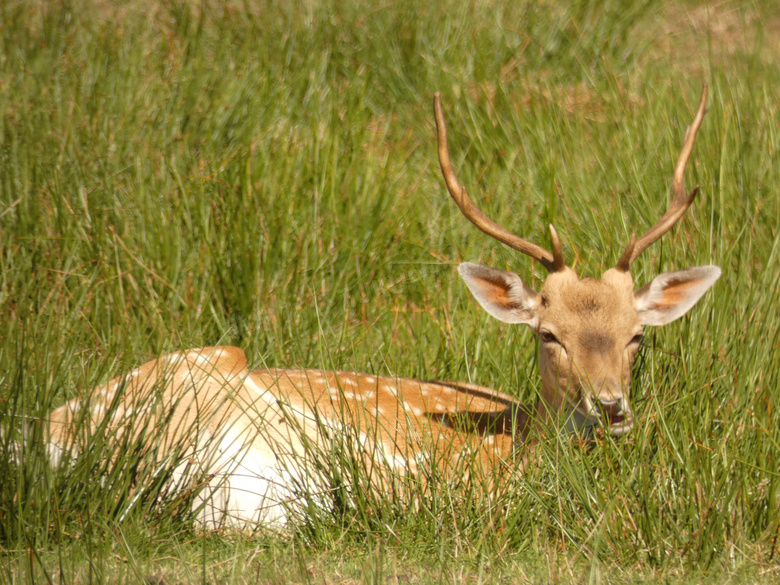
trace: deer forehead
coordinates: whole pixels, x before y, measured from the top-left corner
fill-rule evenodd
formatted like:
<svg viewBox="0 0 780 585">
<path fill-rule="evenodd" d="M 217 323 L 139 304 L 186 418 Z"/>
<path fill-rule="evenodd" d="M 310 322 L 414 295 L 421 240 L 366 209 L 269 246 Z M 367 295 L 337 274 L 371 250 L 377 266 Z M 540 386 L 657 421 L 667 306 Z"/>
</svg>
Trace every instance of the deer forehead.
<svg viewBox="0 0 780 585">
<path fill-rule="evenodd" d="M 587 277 L 581 280 L 573 269 L 567 268 L 562 271 L 550 274 L 541 290 L 540 328 L 548 328 L 563 341 L 573 342 L 596 353 L 609 353 L 624 336 L 632 337 L 638 324 L 637 314 L 634 303 L 633 284 L 630 274 L 614 270 L 607 271 L 600 280 Z"/>
</svg>

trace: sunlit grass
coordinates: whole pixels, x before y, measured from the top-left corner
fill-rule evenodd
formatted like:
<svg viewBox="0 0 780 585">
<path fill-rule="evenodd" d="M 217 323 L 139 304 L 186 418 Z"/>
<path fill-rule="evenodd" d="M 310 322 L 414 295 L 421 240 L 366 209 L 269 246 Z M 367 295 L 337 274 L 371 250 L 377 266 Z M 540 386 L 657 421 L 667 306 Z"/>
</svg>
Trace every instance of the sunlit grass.
<svg viewBox="0 0 780 585">
<path fill-rule="evenodd" d="M 777 25 L 772 2 L 623 2 L 424 4 L 403 1 L 369 7 L 354 2 L 143 4 L 131 0 L 118 4 L 0 2 L 0 550 L 0 581 L 137 582 L 159 574 L 167 582 L 497 581 L 770 580 L 778 570 L 778 396 L 779 160 Z M 348 369 L 428 379 L 466 380 L 491 385 L 531 403 L 539 390 L 533 335 L 489 319 L 469 297 L 454 268 L 463 259 L 511 269 L 538 288 L 544 270 L 487 239 L 461 216 L 442 185 L 435 153 L 431 100 L 441 90 L 450 132 L 450 150 L 460 179 L 491 218 L 546 246 L 549 222 L 562 234 L 565 255 L 580 273 L 597 276 L 618 259 L 632 232 L 647 229 L 666 209 L 674 162 L 704 81 L 711 87 L 708 111 L 689 167 L 687 185 L 700 184 L 701 194 L 682 222 L 636 262 L 633 275 L 640 286 L 659 272 L 712 262 L 725 272 L 711 293 L 682 321 L 649 332 L 634 374 L 635 430 L 625 438 L 586 445 L 567 439 L 546 443 L 526 474 L 509 477 L 509 490 L 488 494 L 477 485 L 409 486 L 403 499 L 365 490 L 324 509 L 303 510 L 291 531 L 202 535 L 193 529 L 187 501 L 126 506 L 135 481 L 132 448 L 121 471 L 106 465 L 104 450 L 54 473 L 47 467 L 42 420 L 50 409 L 167 350 L 224 343 L 241 346 L 254 364 Z M 358 486 L 369 480 L 346 448 L 333 456 L 324 472 Z M 28 433 L 20 465 L 13 462 L 22 431 Z"/>
</svg>

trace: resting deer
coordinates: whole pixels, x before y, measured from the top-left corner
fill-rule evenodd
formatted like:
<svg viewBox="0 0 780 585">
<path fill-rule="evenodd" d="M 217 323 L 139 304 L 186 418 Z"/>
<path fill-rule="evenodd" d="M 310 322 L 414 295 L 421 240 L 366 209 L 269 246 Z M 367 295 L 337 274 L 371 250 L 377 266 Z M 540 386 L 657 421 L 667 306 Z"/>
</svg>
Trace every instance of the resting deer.
<svg viewBox="0 0 780 585">
<path fill-rule="evenodd" d="M 721 269 L 711 265 L 662 274 L 636 291 L 629 271 L 636 258 L 680 219 L 693 200 L 698 188 L 686 194 L 683 176 L 704 114 L 708 88 L 704 86 L 698 110 L 686 134 L 674 173 L 672 206 L 640 239 L 632 238 L 617 264 L 598 279 L 580 278 L 565 262 L 556 230 L 550 225 L 552 252 L 507 231 L 478 210 L 456 178 L 449 159 L 446 130 L 439 93 L 434 98 L 439 160 L 447 188 L 464 215 L 486 234 L 541 263 L 550 273 L 538 293 L 511 272 L 470 263 L 461 263 L 459 271 L 472 293 L 489 314 L 506 323 L 523 323 L 538 335 L 542 389 L 536 407 L 522 408 L 512 397 L 492 389 L 465 383 L 430 382 L 351 372 L 287 369 L 249 369 L 243 350 L 232 347 L 211 347 L 178 352 L 154 360 L 94 390 L 87 398 L 72 400 L 51 413 L 48 430 L 50 455 L 55 462 L 74 456 L 95 433 L 109 434 L 112 441 L 138 440 L 144 456 L 157 464 L 174 457 L 173 485 L 197 490 L 196 503 L 206 526 L 285 523 L 288 508 L 283 503 L 293 500 L 308 471 L 311 445 L 328 445 L 334 438 L 347 436 L 386 478 L 420 475 L 435 456 L 438 471 L 451 475 L 467 453 L 470 464 L 488 472 L 517 461 L 518 446 L 549 428 L 583 433 L 597 426 L 616 436 L 632 429 L 633 417 L 629 402 L 630 372 L 646 325 L 664 325 L 684 315 L 718 279 Z"/>
</svg>

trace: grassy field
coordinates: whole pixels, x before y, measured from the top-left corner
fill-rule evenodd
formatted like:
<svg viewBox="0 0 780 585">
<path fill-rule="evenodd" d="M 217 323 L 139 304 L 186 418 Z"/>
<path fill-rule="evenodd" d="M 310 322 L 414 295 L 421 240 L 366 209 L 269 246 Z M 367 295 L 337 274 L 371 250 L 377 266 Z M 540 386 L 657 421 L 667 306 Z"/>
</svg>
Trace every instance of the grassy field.
<svg viewBox="0 0 780 585">
<path fill-rule="evenodd" d="M 779 376 L 780 214 L 780 16 L 774 0 L 664 1 L 660 0 L 423 2 L 362 3 L 355 0 L 267 1 L 5 0 L 0 12 L 0 583 L 484 583 L 772 582 L 780 578 Z M 486 494 L 476 486 L 440 485 L 410 504 L 374 493 L 335 510 L 314 510 L 284 533 L 200 534 L 181 502 L 132 501 L 132 453 L 120 477 L 95 454 L 57 474 L 48 469 L 39 423 L 51 408 L 169 349 L 226 343 L 241 346 L 255 364 L 349 369 L 419 378 L 475 381 L 533 402 L 540 387 L 533 334 L 490 319 L 470 297 L 455 268 L 462 259 L 512 269 L 537 288 L 545 271 L 485 237 L 462 217 L 445 190 L 436 158 L 431 95 L 441 90 L 450 130 L 450 148 L 460 179 L 489 216 L 548 247 L 547 223 L 556 224 L 567 257 L 581 274 L 597 275 L 616 262 L 632 231 L 643 232 L 667 209 L 673 166 L 704 81 L 710 86 L 709 109 L 688 169 L 688 185 L 700 184 L 702 193 L 682 222 L 638 260 L 632 273 L 640 286 L 662 271 L 713 263 L 724 269 L 721 279 L 689 316 L 662 329 L 648 330 L 632 387 L 637 423 L 631 435 L 585 446 L 569 439 L 546 445 L 541 456 L 508 494 Z M 30 435 L 19 466 L 10 452 L 24 425 Z"/>
</svg>

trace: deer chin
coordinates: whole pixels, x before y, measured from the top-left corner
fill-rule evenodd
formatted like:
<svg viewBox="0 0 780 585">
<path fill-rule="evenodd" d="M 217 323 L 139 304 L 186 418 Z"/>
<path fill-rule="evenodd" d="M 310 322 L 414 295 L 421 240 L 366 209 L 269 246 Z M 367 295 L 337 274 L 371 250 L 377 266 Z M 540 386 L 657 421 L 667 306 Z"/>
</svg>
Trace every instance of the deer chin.
<svg viewBox="0 0 780 585">
<path fill-rule="evenodd" d="M 609 425 L 605 427 L 606 432 L 613 436 L 621 436 L 627 434 L 632 430 L 634 421 L 631 412 L 622 415 L 614 416 L 609 420 Z"/>
</svg>

